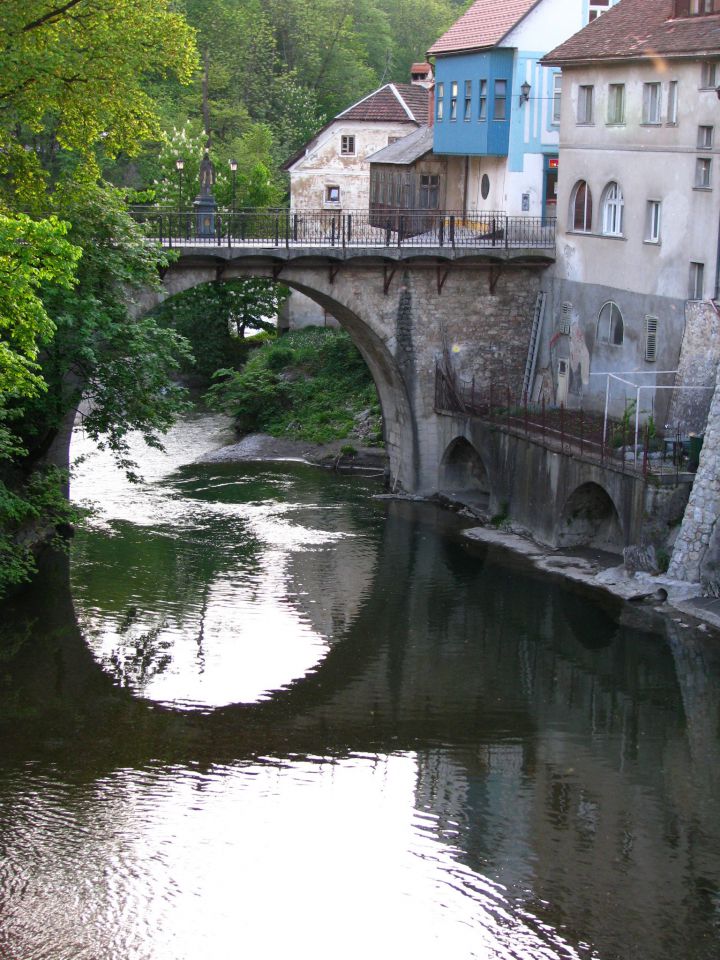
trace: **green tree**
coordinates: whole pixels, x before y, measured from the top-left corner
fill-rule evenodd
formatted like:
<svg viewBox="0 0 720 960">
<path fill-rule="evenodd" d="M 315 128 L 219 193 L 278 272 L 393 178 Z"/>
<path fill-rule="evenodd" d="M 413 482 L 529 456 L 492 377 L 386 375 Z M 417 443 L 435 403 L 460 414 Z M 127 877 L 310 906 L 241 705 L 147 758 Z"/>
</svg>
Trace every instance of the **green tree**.
<svg viewBox="0 0 720 960">
<path fill-rule="evenodd" d="M 42 372 L 49 389 L 25 405 L 22 433 L 32 459 L 43 457 L 62 419 L 84 399 L 83 420 L 86 431 L 103 446 L 112 450 L 120 464 L 133 476 L 134 465 L 127 455 L 127 434 L 138 430 L 149 445 L 159 446 L 159 435 L 166 431 L 186 404 L 185 391 L 173 379 L 182 359 L 189 355 L 189 345 L 179 334 L 158 324 L 152 316 L 132 316 L 133 295 L 160 285 L 158 269 L 169 264 L 164 251 L 148 242 L 141 227 L 127 213 L 121 192 L 103 183 L 78 191 L 69 185 L 57 201 L 72 225 L 68 238 L 84 250 L 77 272 L 78 285 L 74 291 L 56 284 L 45 287 L 43 299 L 47 310 L 53 317 L 57 329 L 42 358 Z"/>
<path fill-rule="evenodd" d="M 247 357 L 248 350 L 245 338 L 249 332 L 263 331 L 274 332 L 276 326 L 273 321 L 288 293 L 285 287 L 264 279 L 236 280 L 204 284 L 167 299 L 156 311 L 159 322 L 172 327 L 190 343 L 195 360 L 191 369 L 207 382 L 219 368 L 242 365 Z"/>
<path fill-rule="evenodd" d="M 76 266 L 82 250 L 66 240 L 69 224 L 56 218 L 34 221 L 22 213 L 12 216 L 0 215 L 0 400 L 35 395 L 45 387 L 37 360 L 40 347 L 51 339 L 55 326 L 41 297 L 41 288 L 50 283 L 67 291 L 73 288 Z"/>
</svg>

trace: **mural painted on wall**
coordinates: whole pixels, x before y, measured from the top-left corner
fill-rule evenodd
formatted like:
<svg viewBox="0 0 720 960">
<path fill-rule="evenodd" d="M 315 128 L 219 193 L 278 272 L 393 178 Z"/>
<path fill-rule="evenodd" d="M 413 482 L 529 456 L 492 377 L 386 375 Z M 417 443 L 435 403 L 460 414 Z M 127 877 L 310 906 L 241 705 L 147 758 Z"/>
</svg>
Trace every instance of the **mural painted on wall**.
<svg viewBox="0 0 720 960">
<path fill-rule="evenodd" d="M 570 326 L 569 343 L 569 383 L 568 387 L 569 393 L 579 397 L 583 396 L 583 388 L 589 384 L 590 362 L 590 354 L 577 316 L 573 314 Z"/>
</svg>

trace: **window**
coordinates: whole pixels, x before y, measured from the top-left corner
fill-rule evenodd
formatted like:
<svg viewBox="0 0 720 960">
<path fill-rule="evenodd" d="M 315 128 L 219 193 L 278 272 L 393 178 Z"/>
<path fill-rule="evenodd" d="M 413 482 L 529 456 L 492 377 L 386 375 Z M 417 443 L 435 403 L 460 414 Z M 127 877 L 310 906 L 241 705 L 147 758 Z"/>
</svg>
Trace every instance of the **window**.
<svg viewBox="0 0 720 960">
<path fill-rule="evenodd" d="M 607 124 L 623 124 L 625 121 L 625 85 L 620 83 L 615 84 L 610 84 L 608 88 L 608 101 Z"/>
<path fill-rule="evenodd" d="M 495 80 L 494 85 L 494 102 L 493 119 L 498 120 L 506 120 L 507 80 Z"/>
<path fill-rule="evenodd" d="M 704 285 L 704 264 L 700 262 L 690 262 L 689 287 L 688 297 L 692 300 L 699 300 L 703 299 Z"/>
<path fill-rule="evenodd" d="M 659 243 L 660 239 L 661 202 L 657 200 L 648 200 L 646 211 L 646 221 L 645 238 L 646 242 Z"/>
<path fill-rule="evenodd" d="M 606 187 L 603 195 L 602 212 L 602 234 L 610 236 L 622 236 L 623 230 L 623 218 L 624 200 L 621 188 L 617 182 L 611 182 Z"/>
<path fill-rule="evenodd" d="M 439 175 L 425 174 L 420 176 L 420 209 L 437 209 L 439 198 L 439 187 L 440 179 Z"/>
<path fill-rule="evenodd" d="M 711 158 L 698 158 L 696 161 L 696 168 L 695 187 L 702 189 L 711 189 Z"/>
<path fill-rule="evenodd" d="M 490 180 L 488 174 L 484 173 L 481 179 L 481 196 L 483 200 L 487 199 L 490 191 Z"/>
<path fill-rule="evenodd" d="M 624 337 L 624 325 L 621 312 L 617 304 L 613 301 L 608 301 L 602 307 L 598 316 L 597 331 L 597 336 L 596 338 L 598 343 L 605 343 L 616 346 L 622 345 Z"/>
<path fill-rule="evenodd" d="M 343 135 L 341 138 L 341 155 L 349 156 L 350 155 L 355 155 L 355 135 Z"/>
<path fill-rule="evenodd" d="M 670 81 L 668 84 L 668 96 L 666 122 L 669 124 L 677 124 L 678 81 Z"/>
<path fill-rule="evenodd" d="M 556 124 L 560 123 L 561 111 L 562 76 L 559 72 L 552 75 L 552 123 Z"/>
<path fill-rule="evenodd" d="M 593 107 L 594 87 L 591 85 L 580 85 L 578 90 L 577 121 L 578 124 L 589 124 L 593 122 Z"/>
<path fill-rule="evenodd" d="M 454 122 L 457 118 L 457 107 L 458 85 L 457 81 L 452 81 L 451 86 L 450 113 L 449 119 Z"/>
<path fill-rule="evenodd" d="M 701 88 L 714 89 L 717 85 L 717 64 L 714 62 L 704 62 L 701 66 Z"/>
<path fill-rule="evenodd" d="M 464 121 L 471 121 L 472 97 L 472 80 L 466 80 L 465 83 L 464 116 Z"/>
<path fill-rule="evenodd" d="M 436 108 L 436 119 L 439 123 L 443 120 L 444 104 L 444 83 L 437 83 L 436 92 L 437 97 Z"/>
<path fill-rule="evenodd" d="M 661 121 L 661 85 L 659 82 L 643 83 L 643 111 L 642 122 L 645 124 L 659 124 Z"/>
<path fill-rule="evenodd" d="M 479 82 L 479 120 L 484 121 L 487 119 L 487 91 L 488 81 L 482 78 Z"/>
<path fill-rule="evenodd" d="M 325 192 L 325 203 L 339 203 L 340 199 L 340 188 L 336 185 L 326 185 Z"/>
<path fill-rule="evenodd" d="M 720 11 L 720 4 L 719 0 L 674 0 L 672 18 L 678 18 L 694 16 L 701 16 Z"/>
<path fill-rule="evenodd" d="M 571 219 L 572 229 L 576 231 L 586 232 L 590 232 L 592 228 L 592 198 L 590 189 L 585 180 L 580 180 L 575 186 L 572 194 L 571 209 Z"/>
<path fill-rule="evenodd" d="M 590 0 L 588 14 L 588 21 L 590 22 L 594 20 L 609 8 L 611 0 Z"/>
<path fill-rule="evenodd" d="M 698 149 L 705 149 L 707 150 L 712 149 L 713 143 L 713 132 L 714 128 L 711 126 L 698 126 L 698 136 L 697 145 Z"/>
<path fill-rule="evenodd" d="M 657 358 L 657 346 L 658 318 L 650 316 L 645 316 L 645 360 L 649 362 L 656 362 Z"/>
</svg>

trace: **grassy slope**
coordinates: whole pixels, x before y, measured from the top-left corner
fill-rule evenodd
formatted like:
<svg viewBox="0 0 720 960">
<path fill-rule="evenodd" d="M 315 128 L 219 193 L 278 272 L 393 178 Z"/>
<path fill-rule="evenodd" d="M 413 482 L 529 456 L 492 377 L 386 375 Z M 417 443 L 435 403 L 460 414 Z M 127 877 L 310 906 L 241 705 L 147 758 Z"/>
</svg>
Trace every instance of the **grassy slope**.
<svg viewBox="0 0 720 960">
<path fill-rule="evenodd" d="M 235 417 L 239 430 L 246 432 L 260 431 L 276 436 L 322 443 L 345 438 L 369 445 L 382 445 L 382 422 L 376 390 L 366 364 L 346 333 L 322 328 L 307 328 L 268 342 L 253 352 L 241 371 L 218 371 L 218 384 L 212 387 L 209 396 L 212 404 Z M 357 416 L 368 410 L 369 416 Z"/>
</svg>

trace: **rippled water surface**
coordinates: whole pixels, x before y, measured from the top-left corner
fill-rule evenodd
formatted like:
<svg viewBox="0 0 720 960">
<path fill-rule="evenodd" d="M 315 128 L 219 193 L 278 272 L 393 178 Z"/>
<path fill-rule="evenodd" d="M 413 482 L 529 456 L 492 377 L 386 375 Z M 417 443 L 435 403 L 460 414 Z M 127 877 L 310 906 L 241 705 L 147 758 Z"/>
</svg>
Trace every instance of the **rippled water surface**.
<svg viewBox="0 0 720 960">
<path fill-rule="evenodd" d="M 96 511 L 73 545 L 70 578 L 61 560 L 29 592 L 6 607 L 0 629 L 0 958 L 6 960 L 222 960 L 239 957 L 430 958 L 713 960 L 720 954 L 720 662 L 717 643 L 672 621 L 653 632 L 628 610 L 608 609 L 547 581 L 531 578 L 496 555 L 469 547 L 460 536 L 463 521 L 429 505 L 373 499 L 374 480 L 341 478 L 300 464 L 198 465 L 193 460 L 221 443 L 227 426 L 217 418 L 197 414 L 173 431 L 166 455 L 139 450 L 145 482 L 131 487 L 78 435 L 73 452 L 87 454 L 72 487 L 75 499 L 95 499 Z"/>
</svg>

